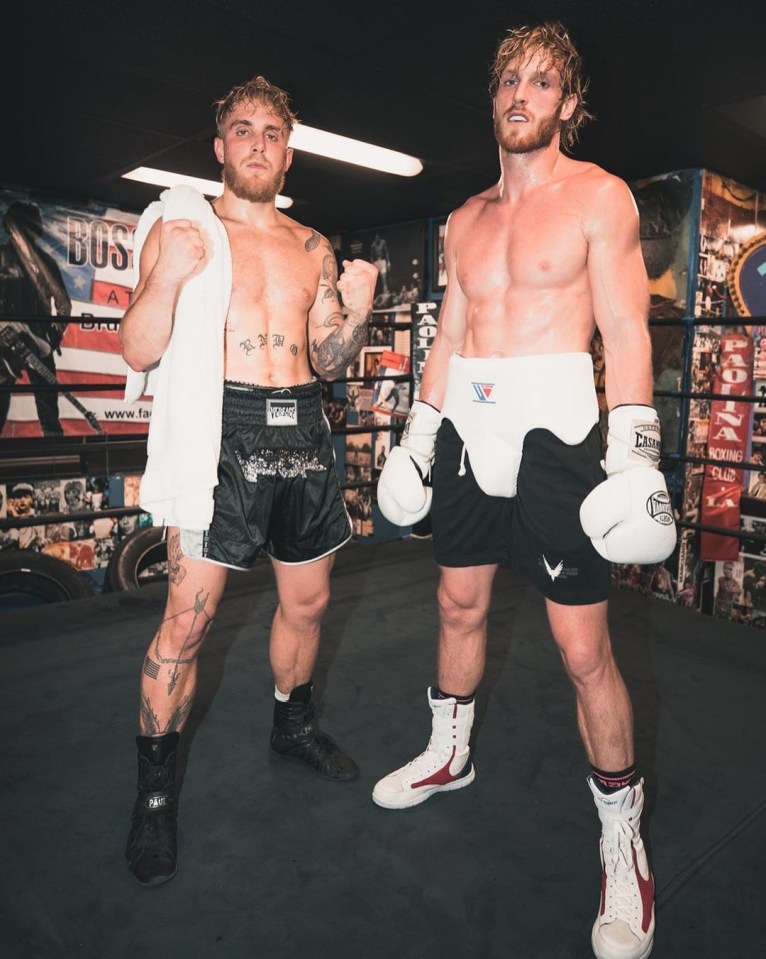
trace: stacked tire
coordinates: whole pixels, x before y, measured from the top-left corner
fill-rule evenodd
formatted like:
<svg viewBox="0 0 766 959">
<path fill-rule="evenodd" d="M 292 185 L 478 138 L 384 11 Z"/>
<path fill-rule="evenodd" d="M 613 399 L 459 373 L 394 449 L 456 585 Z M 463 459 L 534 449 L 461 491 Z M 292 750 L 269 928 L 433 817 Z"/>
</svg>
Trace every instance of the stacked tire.
<svg viewBox="0 0 766 959">
<path fill-rule="evenodd" d="M 104 590 L 109 592 L 137 589 L 158 582 L 167 581 L 167 551 L 163 527 L 139 527 L 123 539 L 116 547 L 110 559 L 106 572 Z"/>
<path fill-rule="evenodd" d="M 93 580 L 63 560 L 30 550 L 20 549 L 5 549 L 0 552 L 0 608 L 15 608 L 91 597 L 95 591 Z"/>
</svg>

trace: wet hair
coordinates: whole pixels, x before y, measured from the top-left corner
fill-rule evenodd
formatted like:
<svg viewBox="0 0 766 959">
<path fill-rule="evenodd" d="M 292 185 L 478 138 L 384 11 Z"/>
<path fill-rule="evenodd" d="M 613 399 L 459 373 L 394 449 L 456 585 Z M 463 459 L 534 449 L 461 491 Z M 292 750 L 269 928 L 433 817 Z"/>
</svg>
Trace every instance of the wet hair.
<svg viewBox="0 0 766 959">
<path fill-rule="evenodd" d="M 585 97 L 590 81 L 583 75 L 582 59 L 565 27 L 559 21 L 552 21 L 536 26 L 522 26 L 509 30 L 507 35 L 497 48 L 491 68 L 490 93 L 495 97 L 502 74 L 509 62 L 523 58 L 525 63 L 538 49 L 549 55 L 552 63 L 560 71 L 563 101 L 574 94 L 578 98 L 573 115 L 561 124 L 560 139 L 563 147 L 569 149 L 575 144 L 580 127 L 592 116 L 587 107 Z"/>
<path fill-rule="evenodd" d="M 258 75 L 240 85 L 233 87 L 226 96 L 212 103 L 216 110 L 216 124 L 218 136 L 222 137 L 224 123 L 229 114 L 239 105 L 246 102 L 263 104 L 284 121 L 291 132 L 297 119 L 296 115 L 291 108 L 289 96 L 284 90 L 272 84 L 262 76 Z"/>
</svg>

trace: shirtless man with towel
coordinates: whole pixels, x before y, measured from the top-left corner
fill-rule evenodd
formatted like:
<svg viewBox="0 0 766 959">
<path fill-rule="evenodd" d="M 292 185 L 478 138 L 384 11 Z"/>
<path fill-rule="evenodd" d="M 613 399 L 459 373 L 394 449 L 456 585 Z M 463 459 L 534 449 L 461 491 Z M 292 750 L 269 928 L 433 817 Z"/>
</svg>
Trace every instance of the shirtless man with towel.
<svg viewBox="0 0 766 959">
<path fill-rule="evenodd" d="M 187 528 L 183 508 L 166 513 L 169 577 L 166 613 L 144 659 L 141 683 L 138 790 L 127 847 L 128 866 L 138 883 L 160 884 L 176 874 L 176 760 L 180 735 L 193 704 L 199 649 L 212 624 L 230 568 L 249 569 L 263 549 L 272 561 L 279 601 L 271 626 L 270 661 L 276 683 L 271 748 L 275 755 L 300 760 L 328 779 L 347 782 L 359 775 L 357 765 L 317 726 L 311 694 L 322 617 L 330 598 L 329 580 L 335 552 L 353 532 L 336 475 L 330 432 L 323 414 L 319 378 L 332 379 L 342 374 L 366 341 L 377 270 L 364 260 L 344 261 L 340 278 L 333 249 L 325 237 L 278 212 L 274 203 L 293 159 L 289 141 L 295 118 L 286 93 L 259 76 L 236 88 L 217 103 L 215 153 L 223 168 L 223 194 L 211 203 L 231 279 L 231 291 L 221 328 L 213 326 L 211 349 L 221 349 L 222 409 L 217 481 L 213 482 L 210 520 Z M 132 370 L 143 371 L 174 355 L 173 339 L 184 336 L 178 314 L 184 288 L 211 267 L 211 232 L 193 219 L 159 218 L 150 228 L 141 249 L 136 290 L 120 329 L 124 358 Z M 173 423 L 164 425 L 172 440 Z"/>
</svg>

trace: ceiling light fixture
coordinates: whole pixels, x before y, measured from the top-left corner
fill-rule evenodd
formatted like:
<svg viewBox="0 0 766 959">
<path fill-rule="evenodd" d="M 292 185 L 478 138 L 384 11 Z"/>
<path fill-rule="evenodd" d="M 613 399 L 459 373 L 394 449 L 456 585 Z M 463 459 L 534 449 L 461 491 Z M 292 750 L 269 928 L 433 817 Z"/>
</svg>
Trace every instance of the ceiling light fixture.
<svg viewBox="0 0 766 959">
<path fill-rule="evenodd" d="M 290 147 L 317 155 L 358 165 L 379 171 L 409 177 L 419 174 L 423 169 L 423 163 L 416 157 L 298 123 L 291 132 Z"/>
<path fill-rule="evenodd" d="M 416 157 L 298 123 L 290 135 L 290 146 L 295 149 L 332 159 L 357 165 L 381 172 L 410 177 L 418 175 L 423 169 L 423 163 Z M 123 178 L 164 187 L 170 187 L 182 183 L 196 187 L 202 193 L 209 196 L 220 196 L 223 189 L 222 182 L 147 167 L 139 167 L 124 174 Z M 286 209 L 292 206 L 293 200 L 289 197 L 278 195 L 276 199 L 277 208 Z"/>
<path fill-rule="evenodd" d="M 147 167 L 139 167 L 122 175 L 122 178 L 164 187 L 170 187 L 180 184 L 186 184 L 194 187 L 206 196 L 220 196 L 223 190 L 222 182 L 195 177 Z M 293 198 L 281 195 L 277 195 L 275 203 L 278 209 L 287 209 L 293 205 Z"/>
</svg>

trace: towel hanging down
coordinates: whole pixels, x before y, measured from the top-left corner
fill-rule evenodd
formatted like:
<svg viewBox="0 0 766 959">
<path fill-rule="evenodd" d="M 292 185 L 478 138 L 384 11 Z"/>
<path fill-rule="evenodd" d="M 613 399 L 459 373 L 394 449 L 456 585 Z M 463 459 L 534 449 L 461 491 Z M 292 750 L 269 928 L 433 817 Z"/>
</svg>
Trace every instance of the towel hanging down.
<svg viewBox="0 0 766 959">
<path fill-rule="evenodd" d="M 150 228 L 157 220 L 190 219 L 204 234 L 207 260 L 203 270 L 185 282 L 178 297 L 170 340 L 160 361 L 145 372 L 128 371 L 124 401 L 133 404 L 144 392 L 154 396 L 147 445 L 147 463 L 140 490 L 140 507 L 152 514 L 153 525 L 202 530 L 209 528 L 213 513 L 213 498 L 220 452 L 224 369 L 224 329 L 231 292 L 231 253 L 226 230 L 206 198 L 191 186 L 179 185 L 163 192 L 158 200 L 148 206 L 139 220 L 134 239 L 134 261 L 137 277 L 140 252 Z"/>
</svg>

